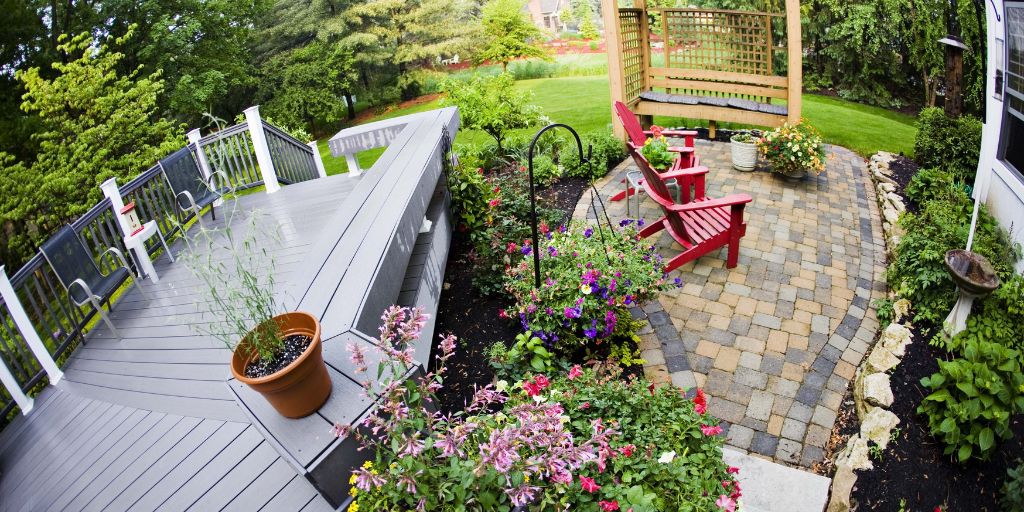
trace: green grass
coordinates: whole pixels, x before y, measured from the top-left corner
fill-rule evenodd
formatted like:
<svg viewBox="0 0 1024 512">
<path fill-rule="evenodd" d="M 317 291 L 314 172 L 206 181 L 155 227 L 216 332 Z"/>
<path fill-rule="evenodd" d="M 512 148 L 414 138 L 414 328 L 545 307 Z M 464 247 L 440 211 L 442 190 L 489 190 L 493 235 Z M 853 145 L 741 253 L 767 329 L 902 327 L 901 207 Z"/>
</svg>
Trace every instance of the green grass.
<svg viewBox="0 0 1024 512">
<path fill-rule="evenodd" d="M 803 95 L 803 116 L 821 132 L 826 142 L 842 146 L 866 157 L 880 150 L 908 154 L 912 153 L 915 134 L 914 117 L 835 98 L 808 94 Z M 553 122 L 567 123 L 581 133 L 610 130 L 611 122 L 610 95 L 606 76 L 581 76 L 517 81 L 517 87 L 534 93 L 534 101 Z M 372 120 L 380 120 L 441 107 L 439 99 L 405 109 L 395 109 Z M 329 174 L 345 171 L 344 159 L 330 157 L 325 139 L 318 142 Z M 460 144 L 480 144 L 489 140 L 489 136 L 479 130 L 459 130 L 456 142 Z M 654 123 L 665 126 L 707 126 L 706 121 L 656 117 Z M 382 149 L 359 154 L 360 165 L 366 169 L 377 159 Z M 735 128 L 741 125 L 719 123 L 719 128 Z M 518 131 L 527 135 L 533 133 L 536 129 Z"/>
</svg>

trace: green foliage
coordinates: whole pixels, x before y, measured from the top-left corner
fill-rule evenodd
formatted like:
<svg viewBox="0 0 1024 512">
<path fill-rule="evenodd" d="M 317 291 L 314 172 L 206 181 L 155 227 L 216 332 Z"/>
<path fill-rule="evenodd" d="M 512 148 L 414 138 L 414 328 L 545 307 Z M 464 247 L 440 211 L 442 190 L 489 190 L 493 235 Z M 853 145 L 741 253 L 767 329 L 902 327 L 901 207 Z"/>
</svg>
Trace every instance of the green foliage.
<svg viewBox="0 0 1024 512">
<path fill-rule="evenodd" d="M 312 132 L 335 124 L 345 117 L 346 111 L 345 96 L 353 87 L 356 79 L 355 62 L 351 51 L 343 46 L 315 40 L 306 46 L 274 55 L 263 67 L 264 80 L 261 84 L 262 93 L 268 100 L 264 105 L 265 113 L 289 125 L 304 127 Z"/>
<path fill-rule="evenodd" d="M 531 21 L 525 9 L 525 0 L 489 0 L 480 11 L 485 43 L 475 58 L 475 63 L 480 64 L 487 61 L 501 63 L 503 71 L 507 70 L 508 63 L 519 58 L 548 58 L 546 51 L 537 44 L 542 35 L 540 31 Z"/>
<path fill-rule="evenodd" d="M 937 199 L 954 200 L 963 196 L 964 190 L 962 185 L 957 183 L 956 178 L 952 172 L 941 168 L 919 169 L 907 186 L 906 191 L 907 197 L 917 204 L 922 205 Z"/>
<path fill-rule="evenodd" d="M 578 2 L 575 12 L 575 17 L 579 22 L 579 34 L 585 40 L 591 40 L 599 38 L 600 34 L 595 23 L 594 18 L 593 4 L 589 0 Z"/>
<path fill-rule="evenodd" d="M 938 108 L 926 108 L 920 114 L 918 120 L 918 132 L 915 141 L 915 157 L 922 167 L 931 167 L 940 168 L 952 173 L 956 180 L 968 184 L 973 183 L 978 164 L 981 144 L 982 124 L 977 118 L 965 116 L 955 119 L 948 118 L 943 110 Z"/>
<path fill-rule="evenodd" d="M 578 176 L 593 180 L 604 176 L 612 168 L 622 162 L 626 157 L 626 150 L 623 141 L 613 136 L 610 132 L 602 131 L 583 135 L 584 152 L 586 152 L 589 144 L 592 149 L 591 158 L 592 170 L 585 166 L 569 166 L 569 176 Z"/>
<path fill-rule="evenodd" d="M 499 153 L 503 151 L 502 144 L 509 131 L 537 125 L 543 120 L 539 107 L 532 104 L 532 95 L 515 89 L 513 78 L 506 73 L 495 77 L 476 76 L 466 81 L 451 80 L 444 83 L 442 88 L 447 94 L 444 104 L 457 106 L 460 111 L 461 121 L 466 128 L 481 130 L 495 139 Z"/>
<path fill-rule="evenodd" d="M 515 380 L 528 373 L 552 374 L 556 369 L 557 361 L 553 353 L 546 348 L 544 341 L 527 331 L 517 335 L 511 348 L 506 348 L 503 342 L 496 342 L 489 347 L 487 352 L 489 363 L 495 371 L 496 377 L 503 380 Z"/>
<path fill-rule="evenodd" d="M 931 392 L 918 407 L 918 412 L 927 416 L 931 433 L 946 445 L 944 453 L 956 455 L 958 461 L 963 462 L 973 457 L 988 459 L 995 450 L 997 440 L 1008 440 L 1014 435 L 1008 424 L 1011 416 L 1024 411 L 1024 380 L 1017 351 L 984 339 L 974 325 L 953 339 L 954 348 L 963 355 L 951 361 L 939 361 L 939 372 L 920 380 Z"/>
<path fill-rule="evenodd" d="M 489 181 L 484 177 L 483 168 L 462 165 L 448 171 L 448 184 L 452 198 L 452 212 L 458 220 L 460 230 L 475 232 L 485 227 L 492 218 L 492 205 L 497 195 Z"/>
<path fill-rule="evenodd" d="M 23 111 L 38 116 L 40 125 L 33 137 L 39 147 L 33 158 L 19 161 L 0 153 L 0 188 L 4 193 L 0 200 L 0 225 L 6 226 L 0 259 L 13 268 L 33 254 L 35 246 L 50 233 L 88 210 L 102 198 L 98 185 L 113 177 L 124 183 L 151 166 L 159 159 L 184 144 L 182 127 L 157 116 L 157 101 L 164 88 L 159 76 L 142 77 L 137 70 L 127 74 L 116 71 L 125 56 L 108 50 L 109 43 L 123 44 L 125 40 L 107 41 L 97 49 L 89 33 L 63 40 L 59 48 L 68 55 L 67 61 L 54 63 L 51 71 L 32 68 L 16 73 L 26 92 L 21 107 Z"/>
<path fill-rule="evenodd" d="M 665 136 L 653 136 L 648 138 L 640 149 L 641 154 L 645 157 L 653 169 L 661 171 L 666 171 L 672 166 L 676 158 L 676 154 L 669 151 L 669 145 Z"/>
<path fill-rule="evenodd" d="M 1007 468 L 1007 478 L 1001 490 L 1001 498 L 1000 503 L 1005 510 L 1012 512 L 1019 512 L 1024 511 L 1024 464 L 1018 458 L 1016 468 Z"/>
<path fill-rule="evenodd" d="M 879 324 L 885 326 L 889 325 L 894 320 L 895 316 L 893 301 L 887 298 L 873 300 L 872 304 L 876 309 L 876 314 Z"/>
<path fill-rule="evenodd" d="M 535 155 L 533 159 L 533 172 L 535 183 L 543 188 L 554 184 L 563 174 L 563 170 L 562 166 L 556 163 L 549 155 Z"/>
<path fill-rule="evenodd" d="M 615 426 L 621 433 L 613 445 L 619 453 L 610 459 L 606 471 L 589 475 L 601 486 L 597 497 L 574 486 L 570 491 L 570 502 L 582 510 L 595 510 L 596 500 L 618 501 L 619 510 L 650 511 L 706 511 L 721 510 L 714 504 L 723 494 L 727 497 L 740 487 L 722 459 L 723 435 L 704 435 L 701 429 L 717 425 L 718 421 L 707 411 L 701 411 L 675 386 L 655 386 L 644 379 L 623 379 L 615 365 L 604 365 L 598 370 L 586 369 L 571 380 L 567 375 L 553 379 L 551 389 L 545 398 L 561 402 L 570 418 L 569 425 L 575 436 L 586 436 L 593 431 L 593 420 Z M 517 394 L 513 396 L 512 406 L 530 399 Z"/>
<path fill-rule="evenodd" d="M 947 251 L 965 247 L 968 236 L 974 203 L 962 193 L 955 196 L 926 203 L 918 214 L 907 213 L 899 220 L 904 233 L 886 275 L 890 287 L 913 304 L 915 315 L 914 319 L 936 327 L 950 310 L 956 297 L 955 286 L 944 266 L 944 256 Z M 1019 252 L 983 206 L 980 212 L 972 250 L 984 256 L 991 262 L 999 276 L 1006 281 L 1010 275 Z"/>
</svg>

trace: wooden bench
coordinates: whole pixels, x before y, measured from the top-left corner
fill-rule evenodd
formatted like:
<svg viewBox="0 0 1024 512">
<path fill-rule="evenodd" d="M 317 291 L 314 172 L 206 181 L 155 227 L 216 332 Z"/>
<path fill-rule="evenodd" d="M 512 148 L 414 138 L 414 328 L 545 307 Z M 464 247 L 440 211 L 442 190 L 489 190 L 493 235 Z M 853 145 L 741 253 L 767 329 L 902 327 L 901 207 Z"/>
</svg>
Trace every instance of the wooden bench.
<svg viewBox="0 0 1024 512">
<path fill-rule="evenodd" d="M 714 137 L 718 122 L 732 122 L 770 127 L 780 126 L 789 119 L 789 111 L 786 105 L 778 102 L 789 98 L 788 77 L 758 75 L 742 73 L 670 68 L 650 68 L 647 77 L 650 88 L 640 93 L 634 102 L 632 110 L 645 118 L 656 115 L 709 120 L 709 136 Z"/>
</svg>

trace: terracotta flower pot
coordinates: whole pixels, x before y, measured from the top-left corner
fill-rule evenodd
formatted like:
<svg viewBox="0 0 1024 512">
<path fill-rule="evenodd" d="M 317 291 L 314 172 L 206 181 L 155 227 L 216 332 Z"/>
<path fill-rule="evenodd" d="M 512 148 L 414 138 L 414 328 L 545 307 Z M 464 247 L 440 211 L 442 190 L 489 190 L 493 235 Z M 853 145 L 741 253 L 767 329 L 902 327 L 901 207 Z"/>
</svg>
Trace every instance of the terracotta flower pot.
<svg viewBox="0 0 1024 512">
<path fill-rule="evenodd" d="M 316 412 L 329 398 L 332 388 L 331 380 L 322 356 L 321 335 L 320 325 L 316 318 L 305 312 L 291 312 L 273 317 L 273 321 L 277 322 L 282 336 L 286 338 L 293 335 L 309 336 L 312 341 L 303 353 L 286 367 L 271 375 L 258 378 L 245 377 L 245 367 L 258 356 L 247 351 L 249 334 L 236 347 L 232 357 L 231 370 L 234 378 L 260 393 L 282 415 L 289 418 L 300 418 Z"/>
</svg>

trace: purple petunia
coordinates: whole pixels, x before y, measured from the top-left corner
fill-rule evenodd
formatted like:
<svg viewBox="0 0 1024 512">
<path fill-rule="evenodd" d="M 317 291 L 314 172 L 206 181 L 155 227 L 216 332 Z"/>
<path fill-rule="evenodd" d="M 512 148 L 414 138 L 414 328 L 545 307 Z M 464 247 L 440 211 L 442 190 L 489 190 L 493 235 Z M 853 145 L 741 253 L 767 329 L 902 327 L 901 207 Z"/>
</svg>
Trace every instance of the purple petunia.
<svg viewBox="0 0 1024 512">
<path fill-rule="evenodd" d="M 589 239 L 592 235 L 593 233 L 593 229 L 591 228 L 587 228 L 584 232 L 584 237 Z"/>
</svg>

